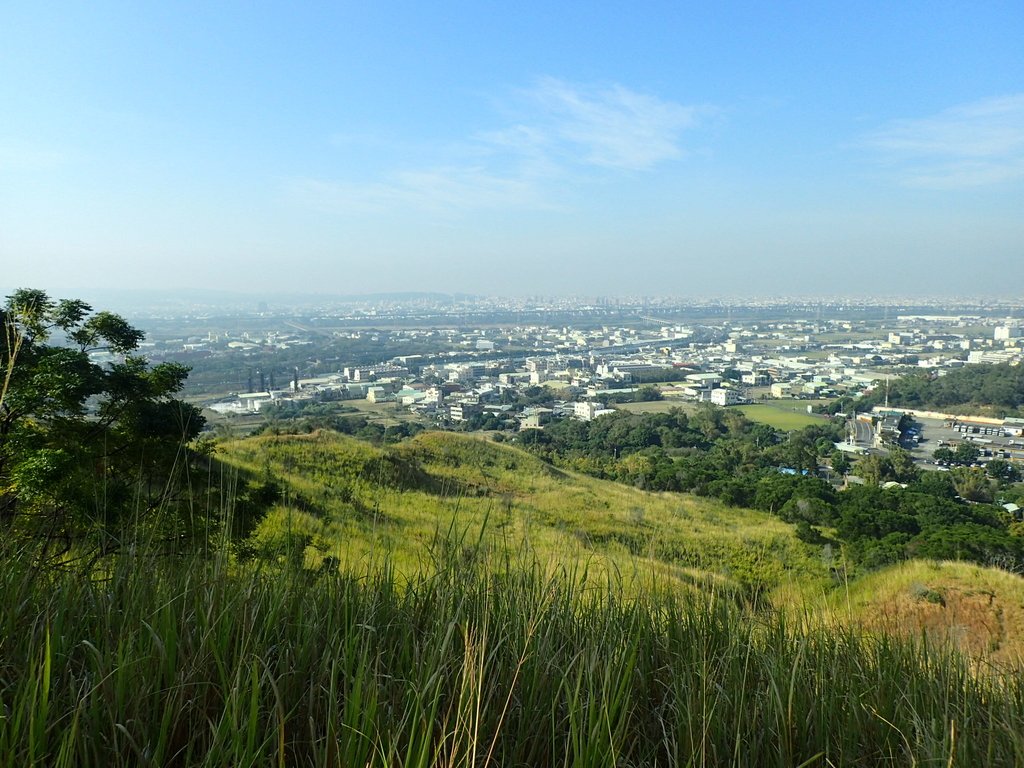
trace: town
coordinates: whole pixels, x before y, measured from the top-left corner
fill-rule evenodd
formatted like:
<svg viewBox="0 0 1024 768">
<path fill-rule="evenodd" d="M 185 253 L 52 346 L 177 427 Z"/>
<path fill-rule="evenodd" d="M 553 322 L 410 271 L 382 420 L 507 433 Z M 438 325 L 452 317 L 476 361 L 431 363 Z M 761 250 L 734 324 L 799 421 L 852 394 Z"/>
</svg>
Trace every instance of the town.
<svg viewBox="0 0 1024 768">
<path fill-rule="evenodd" d="M 1022 309 L 1011 304 L 913 305 L 830 302 L 672 302 L 665 300 L 453 300 L 434 296 L 337 307 L 276 311 L 262 303 L 258 311 L 218 317 L 202 313 L 153 321 L 146 354 L 157 360 L 174 359 L 193 365 L 193 400 L 206 408 L 212 422 L 244 431 L 271 415 L 294 414 L 311 404 L 347 404 L 387 424 L 408 419 L 439 428 L 517 430 L 540 429 L 555 419 L 571 418 L 588 421 L 619 409 L 645 411 L 692 407 L 698 403 L 740 408 L 753 420 L 795 429 L 838 412 L 849 414 L 849 439 L 836 448 L 860 455 L 898 444 L 908 448 L 920 464 L 942 469 L 932 458 L 936 448 L 974 441 L 981 461 L 991 458 L 1024 460 L 1023 422 L 1011 416 L 916 411 L 901 422 L 902 410 L 877 405 L 874 413 L 853 418 L 850 397 L 885 389 L 890 381 L 913 371 L 940 375 L 973 364 L 1020 363 L 1024 356 Z"/>
</svg>

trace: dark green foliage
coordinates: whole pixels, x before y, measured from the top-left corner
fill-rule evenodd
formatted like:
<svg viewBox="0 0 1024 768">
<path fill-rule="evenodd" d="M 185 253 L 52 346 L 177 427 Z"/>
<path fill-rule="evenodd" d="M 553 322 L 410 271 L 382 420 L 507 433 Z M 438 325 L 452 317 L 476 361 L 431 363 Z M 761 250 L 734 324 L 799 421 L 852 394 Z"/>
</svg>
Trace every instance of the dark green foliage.
<svg viewBox="0 0 1024 768">
<path fill-rule="evenodd" d="M 831 455 L 831 467 L 834 473 L 840 476 L 844 475 L 850 471 L 852 464 L 848 456 L 842 451 L 836 450 Z"/>
<path fill-rule="evenodd" d="M 1009 462 L 1002 459 L 993 459 L 985 465 L 986 474 L 1000 483 L 1004 485 L 1020 482 L 1022 478 L 1021 472 L 1018 465 Z"/>
<path fill-rule="evenodd" d="M 971 365 L 946 372 L 944 376 L 936 376 L 926 373 L 918 373 L 902 377 L 891 382 L 887 393 L 881 388 L 863 397 L 857 404 L 857 410 L 870 410 L 873 405 L 882 405 L 888 395 L 888 402 L 891 406 L 919 409 L 944 410 L 954 407 L 970 406 L 969 411 L 991 408 L 1001 413 L 1014 412 L 1024 404 L 1024 366 L 1012 366 L 1008 364 L 992 365 Z"/>
<path fill-rule="evenodd" d="M 597 400 L 607 405 L 615 403 L 660 401 L 664 399 L 659 388 L 653 385 L 643 385 L 631 392 L 626 392 L 609 394 L 601 393 L 597 394 Z"/>
<path fill-rule="evenodd" d="M 520 433 L 520 442 L 554 463 L 648 490 L 686 492 L 717 499 L 728 505 L 761 509 L 799 527 L 798 535 L 808 543 L 819 542 L 814 527 L 835 528 L 850 564 L 871 568 L 917 556 L 962 559 L 1024 571 L 1024 540 L 993 507 L 966 502 L 992 502 L 998 481 L 978 469 L 959 468 L 950 473 L 921 472 L 908 452 L 894 447 L 888 454 L 861 457 L 851 469 L 868 483 L 840 493 L 816 474 L 819 463 L 827 456 L 842 469 L 846 457 L 834 450 L 834 442 L 842 437 L 839 425 L 810 426 L 783 436 L 762 425 L 754 425 L 737 412 L 706 405 L 690 416 L 676 409 L 664 414 L 631 414 L 620 412 L 588 422 L 565 420 L 543 429 Z M 1012 477 L 1012 467 L 998 465 L 992 470 L 1004 484 Z M 877 486 L 889 480 L 907 485 L 907 489 L 884 491 Z M 969 450 L 959 449 L 962 460 L 969 458 Z M 983 536 L 970 526 L 984 526 Z"/>
<path fill-rule="evenodd" d="M 954 452 L 953 461 L 958 464 L 969 465 L 976 462 L 980 454 L 979 448 L 972 444 L 965 442 L 961 442 L 956 448 Z"/>
</svg>

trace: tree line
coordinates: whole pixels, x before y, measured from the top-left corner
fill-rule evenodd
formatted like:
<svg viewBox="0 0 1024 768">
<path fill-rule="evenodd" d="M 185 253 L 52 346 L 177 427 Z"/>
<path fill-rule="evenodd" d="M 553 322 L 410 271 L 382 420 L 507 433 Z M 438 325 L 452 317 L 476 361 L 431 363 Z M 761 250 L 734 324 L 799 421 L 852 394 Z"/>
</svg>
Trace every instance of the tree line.
<svg viewBox="0 0 1024 768">
<path fill-rule="evenodd" d="M 960 408 L 966 406 L 975 411 L 987 410 L 1002 415 L 1016 414 L 1024 403 L 1024 366 L 1005 364 L 977 364 L 946 371 L 941 375 L 924 372 L 903 376 L 890 382 L 887 390 L 879 388 L 861 397 L 858 403 L 858 410 L 870 410 L 872 406 L 885 404 L 887 398 L 890 406 L 926 410 L 943 410 L 955 407 Z"/>
</svg>

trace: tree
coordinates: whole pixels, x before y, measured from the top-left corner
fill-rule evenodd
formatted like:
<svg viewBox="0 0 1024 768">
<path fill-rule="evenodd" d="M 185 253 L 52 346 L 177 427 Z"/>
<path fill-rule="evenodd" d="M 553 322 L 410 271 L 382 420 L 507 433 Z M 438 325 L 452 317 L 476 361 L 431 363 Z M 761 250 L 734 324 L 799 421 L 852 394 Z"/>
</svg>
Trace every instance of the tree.
<svg viewBox="0 0 1024 768">
<path fill-rule="evenodd" d="M 980 449 L 976 446 L 967 442 L 963 442 L 956 446 L 954 453 L 954 461 L 959 464 L 968 465 L 975 463 L 980 455 Z"/>
<path fill-rule="evenodd" d="M 832 470 L 838 475 L 844 475 L 848 473 L 851 467 L 851 463 L 848 457 L 843 451 L 835 450 L 831 456 L 831 462 Z"/>
<path fill-rule="evenodd" d="M 115 313 L 95 312 L 83 300 L 52 300 L 43 290 L 21 289 L 9 296 L 0 311 L 0 366 L 0 534 L 6 543 L 30 548 L 43 560 L 61 559 L 77 546 L 107 551 L 116 546 L 125 523 L 152 523 L 155 511 L 173 508 L 180 486 L 176 479 L 187 455 L 186 446 L 197 436 L 205 422 L 197 409 L 174 398 L 184 385 L 189 369 L 175 362 L 151 366 L 136 352 L 144 334 Z M 95 353 L 107 353 L 114 362 L 102 364 L 93 360 Z"/>
<path fill-rule="evenodd" d="M 1002 459 L 994 459 L 986 464 L 985 468 L 986 472 L 990 477 L 999 481 L 1001 485 L 1005 484 L 1007 485 L 1020 482 L 1021 478 L 1021 472 L 1017 467 L 1009 462 Z"/>
<path fill-rule="evenodd" d="M 920 474 L 920 470 L 915 464 L 912 456 L 907 450 L 895 447 L 890 450 L 888 458 L 892 471 L 895 480 L 902 483 L 907 483 L 915 481 Z"/>
<path fill-rule="evenodd" d="M 892 467 L 887 457 L 872 454 L 859 459 L 854 468 L 854 473 L 863 479 L 868 484 L 872 486 L 877 486 L 883 481 L 892 476 Z"/>
<path fill-rule="evenodd" d="M 993 483 L 983 469 L 968 467 L 956 467 L 950 473 L 957 492 L 962 498 L 972 501 L 988 503 L 993 500 Z"/>
</svg>

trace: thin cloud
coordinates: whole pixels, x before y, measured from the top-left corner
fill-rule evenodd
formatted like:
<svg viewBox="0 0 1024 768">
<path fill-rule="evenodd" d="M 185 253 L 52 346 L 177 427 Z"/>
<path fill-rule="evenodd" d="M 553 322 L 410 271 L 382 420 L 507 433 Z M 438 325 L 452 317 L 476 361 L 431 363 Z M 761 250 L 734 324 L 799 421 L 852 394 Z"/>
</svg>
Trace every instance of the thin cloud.
<svg viewBox="0 0 1024 768">
<path fill-rule="evenodd" d="M 615 85 L 603 87 L 580 87 L 552 78 L 543 78 L 533 88 L 517 92 L 514 107 L 507 109 L 509 120 L 505 126 L 472 134 L 462 140 L 463 162 L 396 171 L 370 183 L 304 178 L 291 183 L 291 196 L 318 210 L 353 213 L 379 212 L 397 208 L 413 208 L 433 212 L 452 212 L 515 207 L 554 210 L 552 187 L 580 182 L 580 170 L 588 166 L 610 172 L 643 171 L 685 155 L 680 136 L 714 110 L 707 107 L 685 106 Z M 331 138 L 333 146 L 343 148 L 353 142 L 353 135 L 338 134 Z"/>
<path fill-rule="evenodd" d="M 866 137 L 863 144 L 879 152 L 880 160 L 896 169 L 900 180 L 907 185 L 936 188 L 956 188 L 981 186 L 1024 178 L 1024 93 L 956 106 L 928 118 L 897 120 Z"/>
<path fill-rule="evenodd" d="M 540 125 L 533 130 L 551 143 L 557 143 L 577 153 L 580 161 L 605 167 L 632 170 L 643 170 L 682 156 L 681 133 L 697 125 L 700 118 L 714 112 L 710 107 L 688 106 L 664 100 L 617 85 L 600 88 L 583 88 L 552 78 L 544 78 L 535 89 L 526 92 L 527 98 L 539 107 L 537 118 Z"/>
</svg>

